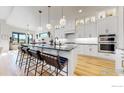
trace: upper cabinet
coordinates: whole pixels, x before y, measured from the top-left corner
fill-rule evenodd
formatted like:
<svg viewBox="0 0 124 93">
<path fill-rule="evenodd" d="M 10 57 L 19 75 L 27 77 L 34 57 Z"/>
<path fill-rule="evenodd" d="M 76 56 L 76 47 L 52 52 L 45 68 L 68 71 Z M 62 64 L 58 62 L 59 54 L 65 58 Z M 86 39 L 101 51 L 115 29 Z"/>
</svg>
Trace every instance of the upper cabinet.
<svg viewBox="0 0 124 93">
<path fill-rule="evenodd" d="M 63 28 L 59 29 L 56 29 L 54 32 L 54 36 L 60 38 L 65 38 L 65 30 L 64 32 Z"/>
<path fill-rule="evenodd" d="M 83 24 L 79 24 L 81 25 L 76 26 L 76 33 L 75 33 L 77 38 L 81 38 L 85 37 L 85 25 Z"/>
<path fill-rule="evenodd" d="M 118 42 L 117 48 L 122 49 L 124 49 L 124 7 L 123 6 L 119 6 L 118 9 L 118 28 L 117 37 L 118 35 L 117 42 L 118 40 L 117 44 Z"/>
<path fill-rule="evenodd" d="M 116 34 L 117 30 L 117 24 L 118 26 L 117 19 L 117 9 L 115 8 L 111 8 L 113 9 L 109 9 L 98 13 L 97 23 L 97 27 L 98 35 L 101 34 Z"/>
<path fill-rule="evenodd" d="M 104 34 L 116 34 L 117 30 L 117 24 L 118 26 L 117 21 L 117 16 L 110 16 L 112 17 L 107 17 L 103 19 L 98 20 L 97 23 L 97 30 L 99 35 Z"/>
<path fill-rule="evenodd" d="M 86 38 L 97 37 L 97 34 L 96 23 L 87 23 L 89 24 L 85 24 L 85 36 Z"/>
<path fill-rule="evenodd" d="M 76 23 L 77 25 L 76 25 L 76 34 L 77 36 L 76 36 L 77 38 L 91 38 L 91 37 L 97 37 L 97 27 L 96 27 L 96 22 L 90 19 L 90 18 L 87 18 L 85 19 L 85 23 L 82 21 L 81 22 L 78 22 Z M 92 18 L 92 17 L 91 17 Z"/>
<path fill-rule="evenodd" d="M 68 20 L 63 30 L 66 32 L 64 33 L 75 33 L 75 19 L 71 20 Z"/>
</svg>

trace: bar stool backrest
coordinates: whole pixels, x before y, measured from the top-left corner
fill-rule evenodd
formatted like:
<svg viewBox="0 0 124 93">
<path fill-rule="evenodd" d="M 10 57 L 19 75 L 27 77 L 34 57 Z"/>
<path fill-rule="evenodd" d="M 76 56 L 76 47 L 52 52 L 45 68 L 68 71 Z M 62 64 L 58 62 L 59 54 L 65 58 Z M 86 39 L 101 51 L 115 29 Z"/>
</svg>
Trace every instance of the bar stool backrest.
<svg viewBox="0 0 124 93">
<path fill-rule="evenodd" d="M 29 48 L 27 47 L 23 47 L 22 50 L 23 53 L 27 53 L 28 55 L 28 52 Z"/>
<path fill-rule="evenodd" d="M 59 69 L 60 69 L 60 65 L 58 61 L 58 57 L 57 56 L 45 53 L 43 54 L 42 54 L 44 59 L 46 63 L 50 65 Z"/>
<path fill-rule="evenodd" d="M 31 56 L 41 60 L 43 60 L 42 55 L 41 57 L 41 52 L 37 50 L 35 50 L 29 49 L 28 51 Z"/>
<path fill-rule="evenodd" d="M 24 47 L 22 46 L 18 46 L 18 50 L 21 51 L 21 49 Z"/>
</svg>

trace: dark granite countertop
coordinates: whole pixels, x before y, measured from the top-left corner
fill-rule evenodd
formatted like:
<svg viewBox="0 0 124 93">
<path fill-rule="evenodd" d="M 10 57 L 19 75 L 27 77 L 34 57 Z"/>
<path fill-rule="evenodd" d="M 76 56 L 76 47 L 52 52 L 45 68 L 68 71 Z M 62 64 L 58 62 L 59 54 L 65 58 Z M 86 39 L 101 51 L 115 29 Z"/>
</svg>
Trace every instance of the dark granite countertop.
<svg viewBox="0 0 124 93">
<path fill-rule="evenodd" d="M 57 46 L 55 48 L 55 46 L 44 44 L 46 45 L 40 44 L 23 44 L 22 46 L 35 47 L 45 49 L 57 50 L 62 51 L 70 51 L 74 49 L 75 48 L 77 47 L 74 45 L 62 45 L 61 47 Z"/>
</svg>

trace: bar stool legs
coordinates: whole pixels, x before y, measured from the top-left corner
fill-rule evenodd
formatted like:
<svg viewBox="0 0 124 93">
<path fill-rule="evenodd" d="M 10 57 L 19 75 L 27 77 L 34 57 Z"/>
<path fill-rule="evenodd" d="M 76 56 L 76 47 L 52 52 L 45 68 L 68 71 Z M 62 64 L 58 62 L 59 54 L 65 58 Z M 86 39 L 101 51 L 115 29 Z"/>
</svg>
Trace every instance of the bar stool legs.
<svg viewBox="0 0 124 93">
<path fill-rule="evenodd" d="M 22 59 L 23 53 L 21 53 L 19 61 L 19 67 L 22 61 Z"/>
<path fill-rule="evenodd" d="M 56 76 L 58 76 L 58 68 L 56 71 Z"/>
<path fill-rule="evenodd" d="M 16 65 L 18 63 L 20 51 L 19 50 L 17 56 L 16 61 Z"/>
<path fill-rule="evenodd" d="M 36 59 L 36 65 L 35 72 L 35 76 L 36 76 L 38 64 L 38 61 L 40 60 Z"/>
<path fill-rule="evenodd" d="M 26 64 L 25 63 L 24 73 L 26 73 L 26 71 L 28 63 L 29 55 L 27 55 Z"/>
<path fill-rule="evenodd" d="M 68 75 L 68 61 L 67 64 L 67 70 L 66 68 L 67 72 L 67 77 Z"/>
<path fill-rule="evenodd" d="M 22 56 L 20 66 L 20 70 L 22 67 L 25 55 L 23 52 Z"/>
<path fill-rule="evenodd" d="M 31 57 L 30 56 L 29 61 L 27 71 L 27 75 L 28 77 L 30 65 L 31 61 Z"/>
</svg>

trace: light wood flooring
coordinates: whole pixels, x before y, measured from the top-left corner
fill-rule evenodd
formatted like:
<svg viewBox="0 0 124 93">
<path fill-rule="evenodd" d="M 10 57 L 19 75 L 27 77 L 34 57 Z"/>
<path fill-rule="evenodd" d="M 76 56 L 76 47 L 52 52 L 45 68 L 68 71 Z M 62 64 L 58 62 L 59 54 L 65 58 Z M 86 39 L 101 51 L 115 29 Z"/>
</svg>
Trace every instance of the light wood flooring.
<svg viewBox="0 0 124 93">
<path fill-rule="evenodd" d="M 78 57 L 78 61 L 76 65 L 76 67 L 74 73 L 75 75 L 80 76 L 116 76 L 117 74 L 115 72 L 115 61 L 107 60 L 100 58 L 90 56 L 80 55 Z"/>
<path fill-rule="evenodd" d="M 78 60 L 75 68 L 74 75 L 79 76 L 113 76 L 118 75 L 115 72 L 115 62 L 113 61 L 103 59 L 95 57 L 80 55 L 78 56 Z M 24 70 L 22 69 L 20 70 L 19 66 L 15 64 L 16 61 L 17 51 L 8 51 L 10 52 L 0 54 L 0 76 L 27 76 L 24 74 Z M 49 73 L 44 73 L 44 76 L 47 76 L 48 74 Z M 33 73 L 28 74 L 31 76 L 33 76 Z"/>
</svg>

